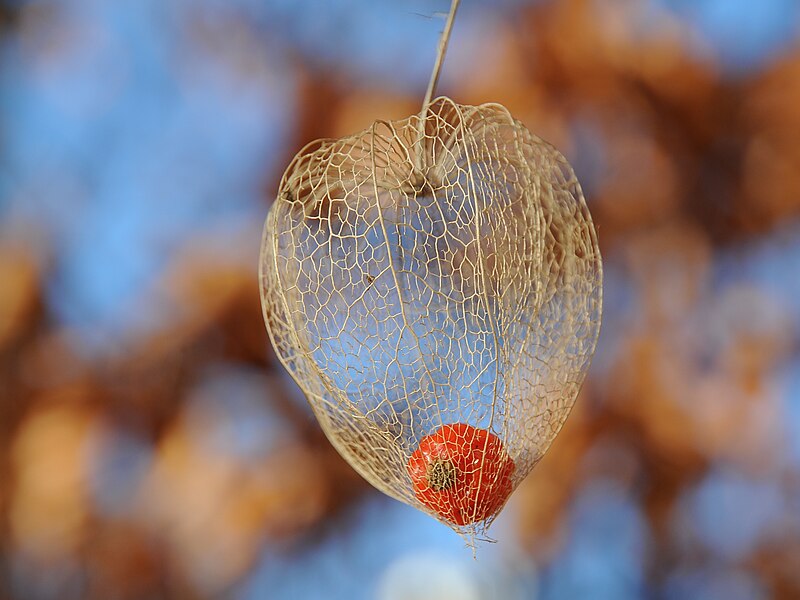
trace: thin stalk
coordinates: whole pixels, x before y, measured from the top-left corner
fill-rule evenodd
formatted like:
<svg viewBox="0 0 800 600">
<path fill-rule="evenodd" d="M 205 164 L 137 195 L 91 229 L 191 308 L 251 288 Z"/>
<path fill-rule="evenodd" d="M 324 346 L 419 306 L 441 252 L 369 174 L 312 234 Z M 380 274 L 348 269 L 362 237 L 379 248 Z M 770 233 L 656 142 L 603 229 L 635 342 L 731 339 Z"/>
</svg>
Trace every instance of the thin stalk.
<svg viewBox="0 0 800 600">
<path fill-rule="evenodd" d="M 451 6 L 444 29 L 440 38 L 436 59 L 423 103 L 422 110 L 422 114 L 424 115 L 432 99 L 439 77 L 454 21 L 457 10 L 461 0 L 452 0 Z"/>
<path fill-rule="evenodd" d="M 420 120 L 417 139 L 416 166 L 420 175 L 424 175 L 424 153 L 423 142 L 425 131 L 425 123 L 428 110 L 433 97 L 440 73 L 458 7 L 461 0 L 452 0 L 450 10 L 446 21 L 445 26 L 440 38 L 436 58 L 420 114 Z"/>
</svg>

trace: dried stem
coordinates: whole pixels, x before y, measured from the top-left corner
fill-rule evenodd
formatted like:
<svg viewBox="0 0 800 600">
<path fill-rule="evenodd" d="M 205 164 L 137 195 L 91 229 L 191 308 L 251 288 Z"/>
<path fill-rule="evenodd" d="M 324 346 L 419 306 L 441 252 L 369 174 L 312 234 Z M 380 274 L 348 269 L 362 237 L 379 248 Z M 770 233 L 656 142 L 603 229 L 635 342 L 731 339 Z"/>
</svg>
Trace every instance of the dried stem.
<svg viewBox="0 0 800 600">
<path fill-rule="evenodd" d="M 452 2 L 445 26 L 440 39 L 436 59 L 426 93 L 422 108 L 422 115 L 424 116 L 431 101 L 437 84 L 450 36 L 456 13 L 461 0 L 452 0 Z"/>
<path fill-rule="evenodd" d="M 435 62 L 420 114 L 420 121 L 417 141 L 416 166 L 421 175 L 424 173 L 423 163 L 424 157 L 424 150 L 422 146 L 425 130 L 425 122 L 430 103 L 431 103 L 439 77 L 456 14 L 460 0 L 452 0 L 450 9 L 445 26 L 440 38 Z"/>
</svg>

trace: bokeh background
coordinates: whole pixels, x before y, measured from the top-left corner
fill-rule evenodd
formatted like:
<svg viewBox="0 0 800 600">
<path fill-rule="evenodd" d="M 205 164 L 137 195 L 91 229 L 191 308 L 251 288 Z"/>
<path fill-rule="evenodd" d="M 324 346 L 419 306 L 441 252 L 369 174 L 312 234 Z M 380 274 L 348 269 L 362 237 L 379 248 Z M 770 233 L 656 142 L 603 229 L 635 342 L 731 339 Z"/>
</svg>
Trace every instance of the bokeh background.
<svg viewBox="0 0 800 600">
<path fill-rule="evenodd" d="M 261 227 L 283 169 L 298 148 L 314 138 L 352 133 L 378 118 L 401 118 L 418 111 L 449 2 L 441 0 L 5 0 L 0 11 L 0 597 L 18 599 L 459 599 L 800 598 L 800 3 L 794 0 L 463 0 L 439 90 L 463 103 L 502 102 L 531 129 L 560 148 L 574 164 L 599 230 L 605 262 L 605 316 L 596 358 L 575 410 L 546 458 L 520 488 L 491 530 L 499 543 L 480 546 L 477 560 L 449 528 L 370 489 L 333 451 L 268 345 L 258 300 L 257 261 Z"/>
</svg>

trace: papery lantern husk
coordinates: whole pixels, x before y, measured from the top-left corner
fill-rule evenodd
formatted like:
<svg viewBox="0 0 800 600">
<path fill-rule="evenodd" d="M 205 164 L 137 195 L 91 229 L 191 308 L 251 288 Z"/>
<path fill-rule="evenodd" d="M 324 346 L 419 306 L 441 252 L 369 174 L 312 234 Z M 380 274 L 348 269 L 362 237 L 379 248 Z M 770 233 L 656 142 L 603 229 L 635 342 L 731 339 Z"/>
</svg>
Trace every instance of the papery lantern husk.
<svg viewBox="0 0 800 600">
<path fill-rule="evenodd" d="M 406 465 L 421 441 L 443 425 L 462 422 L 496 434 L 514 465 L 514 488 L 543 456 L 570 413 L 594 351 L 600 325 L 602 268 L 595 230 L 574 172 L 559 151 L 532 134 L 501 105 L 464 106 L 442 96 L 431 103 L 423 114 L 396 121 L 377 121 L 365 131 L 341 139 L 316 141 L 299 152 L 285 172 L 265 225 L 260 266 L 264 317 L 277 355 L 304 392 L 329 440 L 356 471 L 382 492 L 431 514 L 471 540 L 482 537 L 499 510 L 478 522 L 459 526 L 426 507 L 417 499 Z"/>
</svg>

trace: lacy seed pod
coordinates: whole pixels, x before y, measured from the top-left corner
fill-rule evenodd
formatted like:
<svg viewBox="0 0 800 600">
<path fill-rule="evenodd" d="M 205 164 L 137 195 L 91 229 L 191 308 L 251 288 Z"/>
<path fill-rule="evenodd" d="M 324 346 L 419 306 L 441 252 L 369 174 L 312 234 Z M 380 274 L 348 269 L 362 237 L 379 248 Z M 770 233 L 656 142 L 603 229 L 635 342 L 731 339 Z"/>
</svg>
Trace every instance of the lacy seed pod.
<svg viewBox="0 0 800 600">
<path fill-rule="evenodd" d="M 514 488 L 541 459 L 570 412 L 593 354 L 600 324 L 602 269 L 595 231 L 574 172 L 559 152 L 532 134 L 500 105 L 464 106 L 442 96 L 429 105 L 423 115 L 392 122 L 377 121 L 369 129 L 347 138 L 318 141 L 301 150 L 287 169 L 265 224 L 261 258 L 261 290 L 265 321 L 277 355 L 305 393 L 327 437 L 347 461 L 374 486 L 390 496 L 424 510 L 471 539 L 483 534 Z M 422 447 L 429 462 L 420 464 Z"/>
</svg>

